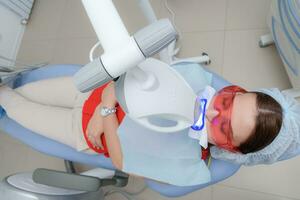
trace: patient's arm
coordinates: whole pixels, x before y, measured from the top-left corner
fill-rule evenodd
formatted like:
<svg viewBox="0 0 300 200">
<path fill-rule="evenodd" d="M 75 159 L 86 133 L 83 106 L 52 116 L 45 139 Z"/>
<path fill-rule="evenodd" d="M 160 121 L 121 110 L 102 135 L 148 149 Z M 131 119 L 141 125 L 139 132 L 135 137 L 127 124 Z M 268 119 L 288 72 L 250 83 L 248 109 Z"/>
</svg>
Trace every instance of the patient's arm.
<svg viewBox="0 0 300 200">
<path fill-rule="evenodd" d="M 121 147 L 118 135 L 117 134 L 118 122 L 117 118 L 115 114 L 112 114 L 104 118 L 104 132 L 106 140 L 107 146 L 109 153 L 110 156 L 115 167 L 121 170 L 122 170 L 122 154 Z"/>
<path fill-rule="evenodd" d="M 111 114 L 103 118 L 103 128 L 106 140 L 107 146 L 109 153 L 110 156 L 115 167 L 121 170 L 122 168 L 122 158 L 123 160 L 120 142 L 117 133 L 118 125 L 119 127 L 118 120 L 116 114 Z M 102 105 L 110 108 L 115 107 L 116 103 L 117 103 L 115 95 L 113 82 L 111 82 L 104 90 L 102 94 Z"/>
</svg>

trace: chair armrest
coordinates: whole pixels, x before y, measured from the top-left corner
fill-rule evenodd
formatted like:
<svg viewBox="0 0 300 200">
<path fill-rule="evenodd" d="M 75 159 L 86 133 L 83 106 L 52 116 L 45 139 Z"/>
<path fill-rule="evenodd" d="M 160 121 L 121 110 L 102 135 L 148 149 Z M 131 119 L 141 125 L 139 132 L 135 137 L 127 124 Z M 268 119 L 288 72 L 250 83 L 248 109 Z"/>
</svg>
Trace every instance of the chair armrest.
<svg viewBox="0 0 300 200">
<path fill-rule="evenodd" d="M 99 179 L 101 178 L 91 176 L 75 174 L 60 171 L 45 169 L 39 168 L 41 169 L 36 169 L 33 173 L 33 177 L 34 182 L 45 185 L 61 188 L 75 190 L 83 191 L 94 192 L 98 191 L 101 187 L 113 185 L 111 186 L 124 187 L 128 184 L 128 175 L 120 171 L 116 171 L 114 176 L 111 178 Z"/>
</svg>

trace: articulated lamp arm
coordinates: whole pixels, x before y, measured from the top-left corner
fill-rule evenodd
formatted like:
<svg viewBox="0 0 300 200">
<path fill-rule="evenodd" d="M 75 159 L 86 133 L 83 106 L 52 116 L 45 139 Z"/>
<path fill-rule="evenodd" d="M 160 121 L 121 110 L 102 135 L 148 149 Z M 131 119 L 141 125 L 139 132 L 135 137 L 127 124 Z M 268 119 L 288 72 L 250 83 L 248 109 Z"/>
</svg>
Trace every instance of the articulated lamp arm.
<svg viewBox="0 0 300 200">
<path fill-rule="evenodd" d="M 129 35 L 116 9 L 111 0 L 81 0 L 84 6 L 99 40 L 105 52 L 101 56 L 85 66 L 75 74 L 74 78 L 76 86 L 82 92 L 86 92 L 98 87 L 118 77 L 122 74 L 135 67 L 142 62 L 148 57 L 150 57 L 161 50 L 177 38 L 177 34 L 173 26 L 168 19 L 160 20 L 140 30 L 132 36 Z"/>
</svg>

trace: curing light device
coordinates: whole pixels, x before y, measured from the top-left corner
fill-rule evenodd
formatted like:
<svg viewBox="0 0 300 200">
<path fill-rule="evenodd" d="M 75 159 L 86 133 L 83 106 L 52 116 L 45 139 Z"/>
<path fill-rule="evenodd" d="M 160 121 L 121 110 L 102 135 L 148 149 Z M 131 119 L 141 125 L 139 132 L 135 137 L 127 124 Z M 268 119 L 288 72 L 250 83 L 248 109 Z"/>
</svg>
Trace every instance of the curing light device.
<svg viewBox="0 0 300 200">
<path fill-rule="evenodd" d="M 166 63 L 153 58 L 148 58 L 166 47 L 177 38 L 177 33 L 171 22 L 167 19 L 158 20 L 138 31 L 132 36 L 129 35 L 120 17 L 111 0 L 81 0 L 84 6 L 101 44 L 105 52 L 99 58 L 93 59 L 90 53 L 91 62 L 80 69 L 74 76 L 75 83 L 78 89 L 82 92 L 87 92 L 117 78 L 115 86 L 117 100 L 128 116 L 136 122 L 145 127 L 158 132 L 176 132 L 184 129 L 190 127 L 194 120 L 194 105 L 197 96 L 184 78 Z"/>
<path fill-rule="evenodd" d="M 205 119 L 207 106 L 208 100 L 204 98 L 199 98 L 198 96 L 195 105 L 195 112 L 194 116 L 195 116 L 194 120 L 194 124 L 191 127 L 192 129 L 196 131 L 202 131 L 205 125 Z"/>
<path fill-rule="evenodd" d="M 147 58 L 157 53 L 177 38 L 177 34 L 174 27 L 168 19 L 159 20 L 138 31 L 132 36 L 129 35 L 116 9 L 111 0 L 82 0 L 83 4 L 94 29 L 101 44 L 105 52 L 100 57 L 95 59 L 83 67 L 75 74 L 74 79 L 77 88 L 82 92 L 86 92 L 98 87 L 118 77 L 136 66 Z M 142 78 L 145 82 L 144 87 L 151 86 L 155 78 L 149 74 L 143 72 L 140 70 L 136 73 L 143 74 Z"/>
</svg>

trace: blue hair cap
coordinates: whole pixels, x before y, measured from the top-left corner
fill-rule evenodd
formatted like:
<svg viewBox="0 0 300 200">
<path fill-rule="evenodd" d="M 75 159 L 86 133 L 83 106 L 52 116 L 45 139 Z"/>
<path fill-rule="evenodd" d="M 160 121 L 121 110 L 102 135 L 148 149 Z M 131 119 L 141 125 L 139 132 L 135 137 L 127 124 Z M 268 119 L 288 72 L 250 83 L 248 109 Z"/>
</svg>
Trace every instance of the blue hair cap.
<svg viewBox="0 0 300 200">
<path fill-rule="evenodd" d="M 214 158 L 232 162 L 238 164 L 248 165 L 248 166 L 260 164 L 271 164 L 280 161 L 288 159 L 296 156 L 300 154 L 300 103 L 294 98 L 288 95 L 281 92 L 276 88 L 271 89 L 260 89 L 256 91 L 262 92 L 274 98 L 281 106 L 283 110 L 283 123 L 280 131 L 276 138 L 267 146 L 261 150 L 251 153 L 244 154 L 238 153 L 233 153 L 215 146 L 211 147 L 211 154 Z"/>
</svg>

